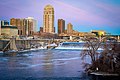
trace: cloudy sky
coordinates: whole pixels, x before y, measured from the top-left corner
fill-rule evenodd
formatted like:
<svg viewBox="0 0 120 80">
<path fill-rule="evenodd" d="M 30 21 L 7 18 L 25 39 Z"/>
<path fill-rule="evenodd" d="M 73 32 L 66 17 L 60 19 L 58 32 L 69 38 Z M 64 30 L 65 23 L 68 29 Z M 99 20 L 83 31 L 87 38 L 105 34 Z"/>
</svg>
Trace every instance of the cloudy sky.
<svg viewBox="0 0 120 80">
<path fill-rule="evenodd" d="M 57 20 L 61 18 L 65 20 L 67 26 L 67 23 L 72 23 L 75 31 L 76 30 L 82 32 L 87 32 L 91 30 L 104 30 L 108 32 L 109 33 L 115 34 L 119 34 L 120 36 L 120 0 L 0 0 L 0 20 L 10 20 L 10 18 L 25 18 L 30 16 L 35 18 L 38 22 L 38 28 L 41 26 L 43 26 L 43 10 L 46 5 L 49 4 L 53 6 L 55 11 L 55 21 L 56 33 L 57 31 Z"/>
</svg>

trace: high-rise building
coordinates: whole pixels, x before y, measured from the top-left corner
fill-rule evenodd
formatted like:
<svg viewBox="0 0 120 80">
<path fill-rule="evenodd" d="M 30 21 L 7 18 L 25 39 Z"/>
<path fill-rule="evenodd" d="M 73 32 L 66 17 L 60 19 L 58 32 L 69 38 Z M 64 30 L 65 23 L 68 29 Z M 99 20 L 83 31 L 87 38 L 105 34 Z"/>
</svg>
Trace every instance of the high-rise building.
<svg viewBox="0 0 120 80">
<path fill-rule="evenodd" d="M 67 33 L 70 34 L 73 32 L 73 25 L 70 23 L 68 23 L 67 26 Z"/>
<path fill-rule="evenodd" d="M 10 20 L 10 25 L 17 26 L 18 30 L 18 35 L 23 35 L 22 32 L 23 31 L 22 28 L 23 28 L 22 24 L 22 20 L 21 19 L 17 19 L 13 18 L 11 19 Z"/>
<path fill-rule="evenodd" d="M 11 19 L 10 20 L 10 24 L 14 26 L 17 26 L 18 30 L 18 35 L 25 36 L 29 36 L 33 35 L 33 21 L 32 20 L 27 18 L 25 19 L 17 19 L 13 18 Z"/>
<path fill-rule="evenodd" d="M 11 18 L 10 21 L 10 25 L 16 26 L 15 25 L 17 24 L 17 20 L 15 18 Z"/>
<path fill-rule="evenodd" d="M 65 20 L 61 19 L 58 19 L 58 34 L 60 34 L 64 32 L 65 30 Z"/>
<path fill-rule="evenodd" d="M 29 17 L 25 19 L 30 20 L 28 21 L 33 23 L 33 32 L 37 32 L 37 22 L 33 17 Z"/>
<path fill-rule="evenodd" d="M 54 8 L 50 5 L 46 5 L 44 9 L 43 22 L 43 32 L 50 33 L 55 33 L 54 24 Z"/>
</svg>

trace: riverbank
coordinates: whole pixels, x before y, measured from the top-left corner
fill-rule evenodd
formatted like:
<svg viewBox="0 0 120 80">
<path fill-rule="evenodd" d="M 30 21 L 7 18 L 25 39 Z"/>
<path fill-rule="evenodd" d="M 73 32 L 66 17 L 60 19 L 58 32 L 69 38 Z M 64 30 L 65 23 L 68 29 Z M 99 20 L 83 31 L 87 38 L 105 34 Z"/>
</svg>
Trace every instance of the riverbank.
<svg viewBox="0 0 120 80">
<path fill-rule="evenodd" d="M 91 75 L 102 76 L 109 76 L 107 77 L 112 76 L 118 76 L 120 75 L 116 73 L 112 73 L 102 72 L 94 72 L 90 73 Z"/>
<path fill-rule="evenodd" d="M 117 74 L 108 73 L 104 72 L 93 72 L 88 75 L 90 78 L 90 80 L 119 80 L 120 78 L 120 76 Z"/>
</svg>

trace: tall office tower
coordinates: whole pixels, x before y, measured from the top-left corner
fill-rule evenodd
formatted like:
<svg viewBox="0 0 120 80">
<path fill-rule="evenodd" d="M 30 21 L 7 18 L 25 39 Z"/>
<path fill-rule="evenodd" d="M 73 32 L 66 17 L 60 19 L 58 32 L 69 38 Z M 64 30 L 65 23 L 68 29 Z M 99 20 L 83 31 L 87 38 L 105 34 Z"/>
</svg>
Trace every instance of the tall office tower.
<svg viewBox="0 0 120 80">
<path fill-rule="evenodd" d="M 61 19 L 58 19 L 58 34 L 60 34 L 64 32 L 65 30 L 65 20 Z"/>
<path fill-rule="evenodd" d="M 20 19 L 21 21 L 21 32 L 22 36 L 28 36 L 28 21 L 25 19 Z"/>
<path fill-rule="evenodd" d="M 73 32 L 73 25 L 70 23 L 68 23 L 67 26 L 67 33 L 70 34 Z"/>
<path fill-rule="evenodd" d="M 23 36 L 29 36 L 33 35 L 33 23 L 31 19 L 17 19 L 13 18 L 11 19 L 10 20 L 10 24 L 14 26 L 17 26 L 18 30 L 18 35 Z"/>
<path fill-rule="evenodd" d="M 21 19 L 17 19 L 13 18 L 11 19 L 10 20 L 10 25 L 17 26 L 18 30 L 18 35 L 24 35 L 22 34 L 23 32 L 22 28 L 23 28 Z"/>
<path fill-rule="evenodd" d="M 55 33 L 54 24 L 54 8 L 50 5 L 46 5 L 44 9 L 43 22 L 43 32 L 50 33 Z"/>
<path fill-rule="evenodd" d="M 36 30 L 37 26 L 37 21 L 32 17 L 28 17 L 27 19 L 26 17 L 27 23 L 28 24 L 30 25 L 27 25 L 28 28 L 28 32 L 26 32 L 30 35 L 33 35 L 34 32 L 37 32 L 37 28 Z"/>
<path fill-rule="evenodd" d="M 22 34 L 24 36 L 32 36 L 33 34 L 33 22 L 32 22 L 27 19 L 21 19 L 21 24 L 22 28 L 21 26 Z"/>
<path fill-rule="evenodd" d="M 15 18 L 11 18 L 10 21 L 10 25 L 16 26 L 16 19 Z"/>
<path fill-rule="evenodd" d="M 33 23 L 33 32 L 37 32 L 37 22 L 33 17 L 29 17 L 25 19 L 30 20 L 28 21 Z"/>
</svg>

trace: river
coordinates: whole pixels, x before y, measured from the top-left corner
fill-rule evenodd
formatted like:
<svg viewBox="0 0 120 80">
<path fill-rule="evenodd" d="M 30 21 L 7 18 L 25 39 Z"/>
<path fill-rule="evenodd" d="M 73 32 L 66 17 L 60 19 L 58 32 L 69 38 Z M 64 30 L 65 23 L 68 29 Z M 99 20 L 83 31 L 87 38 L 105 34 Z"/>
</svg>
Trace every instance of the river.
<svg viewBox="0 0 120 80">
<path fill-rule="evenodd" d="M 81 80 L 89 80 L 89 78 L 86 74 L 85 76 L 83 64 L 85 60 L 82 60 L 80 56 L 80 51 L 64 50 L 41 50 L 37 51 L 24 53 L 20 53 L 18 54 L 14 53 L 10 55 L 1 55 L 0 58 L 0 79 L 16 79 L 14 80 L 23 79 L 33 79 L 50 78 L 54 79 L 52 78 L 73 78 Z M 88 61 L 89 63 L 89 60 Z"/>
<path fill-rule="evenodd" d="M 93 78 L 89 76 L 84 73 L 84 63 L 89 63 L 91 62 L 89 57 L 87 57 L 83 60 L 81 59 L 80 52 L 82 51 L 76 50 L 37 50 L 39 51 L 35 51 L 23 53 L 15 53 L 8 55 L 6 55 L 0 54 L 0 80 L 104 80 L 102 79 L 93 79 Z"/>
</svg>

